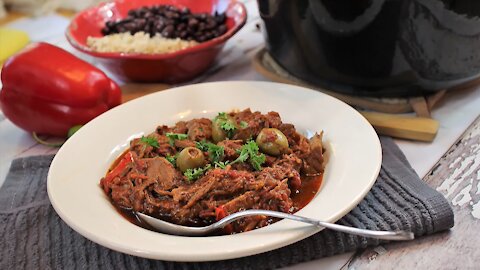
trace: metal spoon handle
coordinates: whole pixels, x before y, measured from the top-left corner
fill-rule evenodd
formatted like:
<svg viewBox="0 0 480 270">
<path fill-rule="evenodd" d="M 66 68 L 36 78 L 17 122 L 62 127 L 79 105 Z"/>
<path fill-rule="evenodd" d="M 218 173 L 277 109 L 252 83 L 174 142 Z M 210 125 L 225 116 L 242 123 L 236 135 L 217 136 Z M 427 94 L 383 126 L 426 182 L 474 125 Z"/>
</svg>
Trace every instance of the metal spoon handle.
<svg viewBox="0 0 480 270">
<path fill-rule="evenodd" d="M 261 215 L 287 219 L 303 222 L 322 227 L 351 234 L 386 240 L 409 240 L 414 239 L 414 234 L 406 231 L 379 231 L 355 228 L 321 221 L 300 216 L 280 212 L 265 210 L 258 210 L 252 209 L 231 214 L 217 222 L 205 227 L 190 227 L 178 225 L 161 220 L 141 213 L 136 214 L 144 221 L 160 232 L 176 235 L 193 236 L 201 236 L 222 228 L 236 220 L 240 219 L 247 216 L 254 216 Z"/>
<path fill-rule="evenodd" d="M 410 240 L 414 239 L 414 235 L 412 232 L 404 231 L 380 231 L 356 228 L 332 223 L 325 222 L 305 217 L 280 212 L 265 210 L 257 210 L 253 209 L 239 212 L 232 214 L 226 217 L 214 224 L 215 228 L 222 228 L 228 224 L 234 221 L 247 216 L 263 215 L 268 216 L 299 221 L 326 228 L 350 234 L 379 239 L 386 240 Z"/>
</svg>

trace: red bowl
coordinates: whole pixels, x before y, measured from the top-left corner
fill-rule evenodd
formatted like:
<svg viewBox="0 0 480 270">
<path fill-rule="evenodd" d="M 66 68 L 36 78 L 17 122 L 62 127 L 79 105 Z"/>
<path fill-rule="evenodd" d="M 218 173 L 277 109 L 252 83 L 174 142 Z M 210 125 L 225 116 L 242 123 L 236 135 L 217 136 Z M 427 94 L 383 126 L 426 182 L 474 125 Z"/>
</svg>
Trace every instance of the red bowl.
<svg viewBox="0 0 480 270">
<path fill-rule="evenodd" d="M 66 31 L 66 36 L 71 45 L 83 53 L 96 57 L 103 66 L 120 79 L 143 82 L 159 82 L 176 83 L 189 80 L 202 73 L 210 67 L 228 39 L 243 27 L 247 18 L 245 6 L 241 3 L 235 1 L 215 0 L 119 0 L 98 5 L 85 10 L 78 14 L 72 21 Z M 115 53 L 102 53 L 93 51 L 86 45 L 87 37 L 102 37 L 101 30 L 107 21 L 125 18 L 129 10 L 145 6 L 159 5 L 157 4 L 172 5 L 179 7 L 188 7 L 193 13 L 206 12 L 212 13 L 217 12 L 226 14 L 227 32 L 223 35 L 192 47 L 171 53 L 159 54 Z"/>
</svg>

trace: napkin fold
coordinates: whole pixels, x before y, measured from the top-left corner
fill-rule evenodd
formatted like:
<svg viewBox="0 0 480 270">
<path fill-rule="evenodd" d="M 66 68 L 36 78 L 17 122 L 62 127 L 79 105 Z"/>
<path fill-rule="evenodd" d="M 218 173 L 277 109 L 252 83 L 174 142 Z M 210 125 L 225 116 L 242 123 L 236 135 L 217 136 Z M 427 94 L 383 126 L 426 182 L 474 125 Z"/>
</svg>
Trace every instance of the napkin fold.
<svg viewBox="0 0 480 270">
<path fill-rule="evenodd" d="M 324 230 L 308 238 L 288 246 L 268 252 L 238 259 L 210 262 L 191 263 L 171 262 L 145 259 L 120 253 L 93 243 L 71 229 L 60 219 L 49 202 L 46 189 L 46 178 L 53 156 L 36 156 L 17 159 L 13 161 L 5 182 L 0 191 L 0 240 L 0 269 L 181 269 L 272 269 L 380 244 L 379 240 L 345 234 L 329 230 Z M 361 228 L 380 230 L 406 230 L 414 232 L 417 237 L 430 234 L 451 228 L 454 223 L 453 211 L 444 197 L 421 180 L 410 166 L 403 154 L 390 138 L 381 138 L 383 157 L 382 167 L 376 183 L 361 203 L 336 223 Z"/>
</svg>

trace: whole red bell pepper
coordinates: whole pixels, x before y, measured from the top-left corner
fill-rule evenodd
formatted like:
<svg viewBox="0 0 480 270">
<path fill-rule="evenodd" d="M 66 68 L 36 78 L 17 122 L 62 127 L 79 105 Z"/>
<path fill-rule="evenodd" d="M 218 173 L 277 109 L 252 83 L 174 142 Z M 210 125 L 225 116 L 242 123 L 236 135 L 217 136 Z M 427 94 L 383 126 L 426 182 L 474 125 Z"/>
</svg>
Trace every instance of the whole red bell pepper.
<svg viewBox="0 0 480 270">
<path fill-rule="evenodd" d="M 4 64 L 1 75 L 3 87 L 0 93 L 0 107 L 6 117 L 19 127 L 30 132 L 60 136 L 66 136 L 69 129 L 74 126 L 84 124 L 113 107 L 121 103 L 121 92 L 119 86 L 105 75 L 101 70 L 58 47 L 45 43 L 34 43 L 12 57 Z"/>
</svg>

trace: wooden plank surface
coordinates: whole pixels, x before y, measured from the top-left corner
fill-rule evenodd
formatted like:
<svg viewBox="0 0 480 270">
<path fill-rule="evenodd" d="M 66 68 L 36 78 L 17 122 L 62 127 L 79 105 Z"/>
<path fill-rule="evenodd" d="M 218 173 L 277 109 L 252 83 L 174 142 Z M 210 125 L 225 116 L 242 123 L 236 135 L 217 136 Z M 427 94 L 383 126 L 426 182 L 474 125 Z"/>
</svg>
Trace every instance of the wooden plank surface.
<svg viewBox="0 0 480 270">
<path fill-rule="evenodd" d="M 374 112 L 360 112 L 369 122 L 374 127 L 378 134 L 390 136 L 397 138 L 431 142 L 437 134 L 439 127 L 439 122 L 430 118 L 406 116 Z"/>
<path fill-rule="evenodd" d="M 447 232 L 421 238 L 413 242 L 393 243 L 359 252 L 349 265 L 348 269 L 467 269 L 480 269 L 480 243 L 479 239 L 480 225 L 480 116 L 454 145 L 448 151 L 424 179 L 430 186 L 434 187 L 446 197 L 453 207 L 455 215 L 455 225 L 453 229 Z"/>
</svg>

